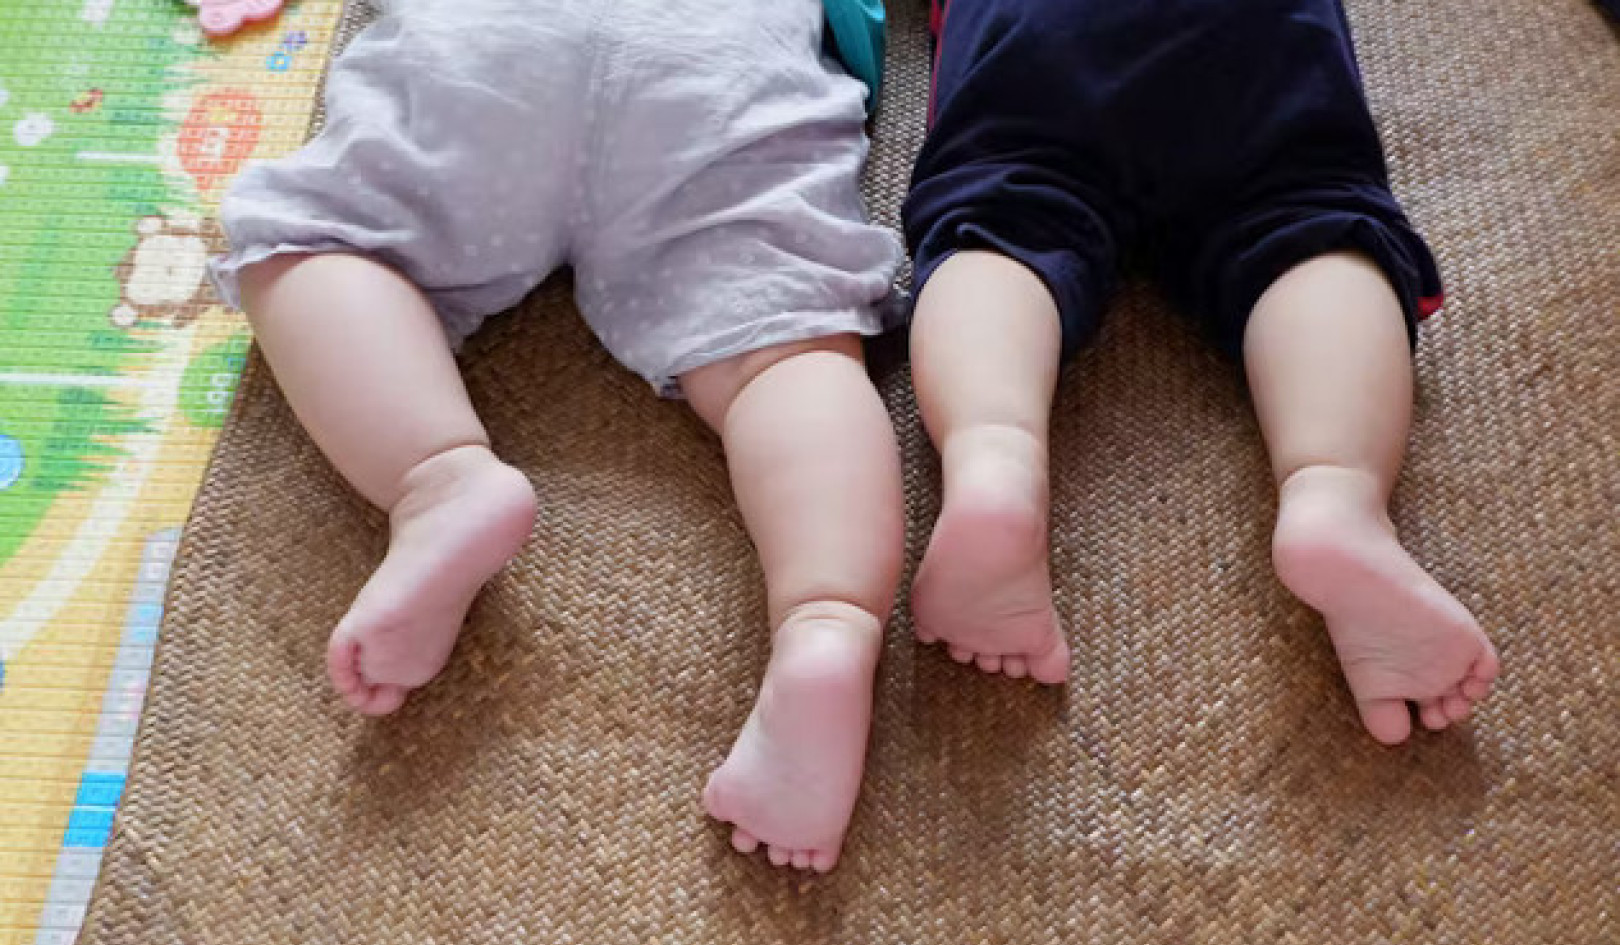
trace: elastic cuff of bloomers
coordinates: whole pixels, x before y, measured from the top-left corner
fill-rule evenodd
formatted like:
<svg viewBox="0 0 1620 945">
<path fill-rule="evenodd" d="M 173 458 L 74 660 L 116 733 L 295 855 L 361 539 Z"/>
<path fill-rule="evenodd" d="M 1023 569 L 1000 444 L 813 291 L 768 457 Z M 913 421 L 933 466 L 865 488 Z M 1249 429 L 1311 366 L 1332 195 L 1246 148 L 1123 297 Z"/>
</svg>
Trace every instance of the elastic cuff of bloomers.
<svg viewBox="0 0 1620 945">
<path fill-rule="evenodd" d="M 1444 301 L 1443 287 L 1434 258 L 1424 240 L 1402 219 L 1390 219 L 1355 211 L 1326 211 L 1273 230 L 1245 252 L 1242 270 L 1221 293 L 1220 310 L 1215 316 L 1216 342 L 1229 356 L 1241 357 L 1244 333 L 1255 304 L 1273 283 L 1291 269 L 1314 258 L 1337 252 L 1357 252 L 1371 259 L 1383 271 L 1402 307 L 1410 346 L 1416 346 L 1418 324 L 1438 312 Z"/>
<path fill-rule="evenodd" d="M 241 295 L 240 278 L 243 271 L 254 266 L 280 256 L 299 255 L 313 255 L 327 253 L 356 253 L 353 248 L 333 241 L 325 244 L 300 245 L 284 244 L 272 246 L 257 246 L 212 258 L 208 263 L 209 276 L 221 300 L 229 307 L 240 310 L 244 308 Z"/>
<path fill-rule="evenodd" d="M 888 294 L 871 303 L 838 310 L 818 312 L 780 312 L 737 326 L 678 353 L 656 367 L 644 370 L 625 365 L 645 379 L 660 397 L 677 400 L 684 398 L 678 381 L 681 376 L 699 368 L 766 348 L 846 334 L 870 338 L 885 334 L 905 324 L 907 311 L 904 295 L 891 289 Z"/>
<path fill-rule="evenodd" d="M 308 256 L 328 254 L 355 255 L 375 260 L 374 254 L 337 240 L 316 241 L 299 244 L 287 243 L 253 246 L 210 259 L 208 265 L 209 276 L 222 302 L 229 307 L 240 310 L 245 308 L 241 294 L 240 276 L 246 269 L 281 256 Z M 487 313 L 467 312 L 449 306 L 440 298 L 430 299 L 447 339 L 453 350 L 459 351 L 466 339 L 485 319 Z"/>
</svg>

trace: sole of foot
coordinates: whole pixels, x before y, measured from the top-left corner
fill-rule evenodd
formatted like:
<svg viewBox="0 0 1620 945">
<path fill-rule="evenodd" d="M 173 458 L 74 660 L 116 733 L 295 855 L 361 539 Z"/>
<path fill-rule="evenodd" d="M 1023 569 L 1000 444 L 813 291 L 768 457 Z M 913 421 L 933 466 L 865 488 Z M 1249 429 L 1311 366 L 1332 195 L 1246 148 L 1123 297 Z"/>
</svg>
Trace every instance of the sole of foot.
<svg viewBox="0 0 1620 945">
<path fill-rule="evenodd" d="M 391 511 L 389 552 L 330 636 L 327 667 L 331 682 L 348 705 L 364 715 L 384 715 L 397 711 L 411 691 L 431 681 L 447 662 L 473 599 L 484 584 L 516 554 L 531 531 L 536 515 L 536 497 L 527 478 L 482 447 L 465 447 L 438 454 L 414 468 L 406 478 L 406 492 Z"/>
<path fill-rule="evenodd" d="M 1475 704 L 1487 696 L 1499 672 L 1498 654 L 1470 612 L 1415 562 L 1398 541 L 1377 486 L 1365 473 L 1330 467 L 1311 467 L 1295 473 L 1283 484 L 1272 555 L 1279 578 L 1299 598 L 1322 614 L 1363 723 L 1373 738 L 1389 746 L 1404 742 L 1412 731 L 1409 703 L 1415 704 L 1423 727 L 1439 731 L 1466 718 Z"/>
<path fill-rule="evenodd" d="M 912 610 L 920 642 L 943 644 L 955 661 L 1016 678 L 1027 676 L 1046 684 L 1062 684 L 1068 677 L 1070 652 L 1053 605 L 1049 570 L 1045 453 L 1031 435 L 1015 430 L 994 429 L 959 435 L 946 445 L 946 490 L 944 502 L 912 591 Z"/>
<path fill-rule="evenodd" d="M 727 758 L 708 780 L 701 800 L 713 818 L 733 825 L 732 846 L 746 855 L 764 847 L 772 864 L 825 873 L 836 865 L 859 791 L 871 719 L 872 686 L 882 635 L 881 621 L 850 604 L 811 604 L 794 610 L 776 632 L 772 657 L 757 701 Z"/>
</svg>

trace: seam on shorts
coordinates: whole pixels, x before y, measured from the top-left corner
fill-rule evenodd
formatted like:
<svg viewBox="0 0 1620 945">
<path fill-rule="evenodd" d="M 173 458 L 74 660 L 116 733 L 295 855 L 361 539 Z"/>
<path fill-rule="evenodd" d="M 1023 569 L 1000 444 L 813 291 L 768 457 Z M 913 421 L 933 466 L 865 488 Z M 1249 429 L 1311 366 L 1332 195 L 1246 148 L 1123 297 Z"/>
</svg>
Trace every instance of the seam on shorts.
<svg viewBox="0 0 1620 945">
<path fill-rule="evenodd" d="M 583 115 L 575 140 L 577 180 L 569 210 L 570 224 L 568 244 L 563 256 L 572 264 L 582 251 L 588 234 L 594 239 L 600 225 L 598 201 L 603 162 L 597 159 L 603 152 L 603 141 L 607 124 L 604 119 L 608 69 L 620 54 L 622 41 L 605 26 L 612 4 L 593 4 L 586 33 L 588 68 Z M 576 214 L 580 225 L 574 226 Z"/>
</svg>

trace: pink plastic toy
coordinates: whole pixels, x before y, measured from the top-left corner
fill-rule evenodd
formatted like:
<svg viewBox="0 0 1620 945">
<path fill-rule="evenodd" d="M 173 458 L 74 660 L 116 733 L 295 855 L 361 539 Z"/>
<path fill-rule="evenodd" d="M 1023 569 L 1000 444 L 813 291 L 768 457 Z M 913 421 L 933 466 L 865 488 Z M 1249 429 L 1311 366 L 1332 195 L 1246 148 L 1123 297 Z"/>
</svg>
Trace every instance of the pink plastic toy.
<svg viewBox="0 0 1620 945">
<path fill-rule="evenodd" d="M 247 24 L 268 19 L 276 15 L 283 6 L 284 0 L 185 0 L 197 9 L 199 22 L 204 32 L 211 36 L 224 36 L 235 32 Z"/>
</svg>

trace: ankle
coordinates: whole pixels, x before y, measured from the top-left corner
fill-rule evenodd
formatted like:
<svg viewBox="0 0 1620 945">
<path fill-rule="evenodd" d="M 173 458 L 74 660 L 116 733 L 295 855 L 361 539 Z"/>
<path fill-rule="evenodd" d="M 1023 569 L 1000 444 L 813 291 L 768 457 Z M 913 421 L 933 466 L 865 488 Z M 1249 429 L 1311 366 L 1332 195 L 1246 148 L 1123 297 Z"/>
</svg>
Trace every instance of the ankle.
<svg viewBox="0 0 1620 945">
<path fill-rule="evenodd" d="M 475 443 L 450 447 L 429 455 L 405 471 L 400 478 L 395 500 L 387 509 L 391 512 L 411 497 L 440 491 L 472 476 L 500 462 L 487 445 Z"/>
<path fill-rule="evenodd" d="M 1034 468 L 1044 468 L 1047 461 L 1047 443 L 1043 434 L 1020 425 L 1008 423 L 981 423 L 955 429 L 942 437 L 939 446 L 942 463 L 947 467 L 991 459 L 1018 463 Z"/>
<path fill-rule="evenodd" d="M 1387 491 L 1376 475 L 1358 469 L 1322 465 L 1302 468 L 1289 475 L 1281 484 L 1277 522 L 1272 541 L 1272 564 L 1285 585 L 1310 602 L 1323 580 L 1332 578 L 1346 550 L 1392 539 L 1395 533 L 1386 506 Z"/>
<path fill-rule="evenodd" d="M 395 527 L 427 510 L 464 494 L 469 489 L 476 489 L 504 499 L 502 505 L 523 502 L 533 506 L 535 500 L 532 488 L 523 474 L 502 461 L 485 445 L 474 444 L 450 448 L 432 455 L 415 465 L 402 476 L 396 499 L 385 510 Z"/>
<path fill-rule="evenodd" d="M 845 663 L 850 656 L 859 657 L 859 662 L 874 667 L 883 642 L 884 622 L 882 617 L 857 604 L 840 600 L 828 599 L 804 602 L 789 609 L 778 624 L 773 635 L 773 644 L 778 653 L 789 651 L 799 654 L 815 652 Z"/>
<path fill-rule="evenodd" d="M 981 424 L 953 431 L 941 441 L 940 452 L 946 495 L 965 489 L 1027 496 L 1044 509 L 1049 475 L 1049 454 L 1045 438 L 1036 432 L 1012 424 Z"/>
<path fill-rule="evenodd" d="M 1295 469 L 1282 478 L 1278 486 L 1279 518 L 1296 509 L 1332 510 L 1342 514 L 1364 515 L 1387 523 L 1390 486 L 1377 474 L 1365 469 L 1327 464 L 1315 464 Z"/>
</svg>

